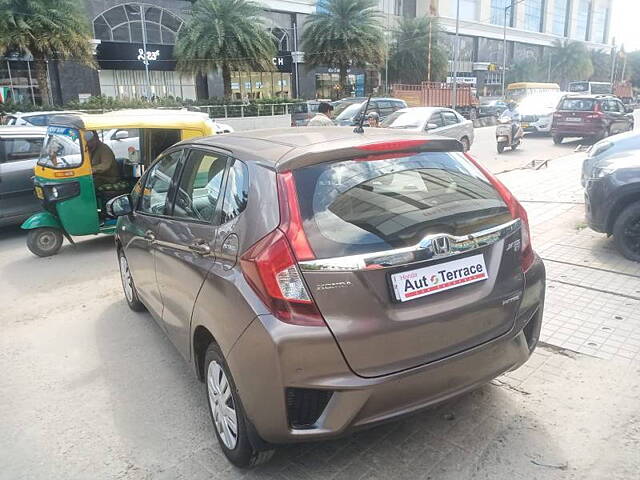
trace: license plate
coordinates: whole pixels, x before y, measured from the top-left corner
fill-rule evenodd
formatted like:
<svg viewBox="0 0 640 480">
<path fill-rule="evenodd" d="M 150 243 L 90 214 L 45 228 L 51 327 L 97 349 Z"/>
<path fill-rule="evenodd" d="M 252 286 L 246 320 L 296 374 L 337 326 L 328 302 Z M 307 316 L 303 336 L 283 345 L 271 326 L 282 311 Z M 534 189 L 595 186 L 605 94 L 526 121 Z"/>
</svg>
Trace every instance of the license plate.
<svg viewBox="0 0 640 480">
<path fill-rule="evenodd" d="M 479 254 L 461 259 L 440 264 L 407 271 L 391 275 L 391 281 L 396 300 L 403 302 L 419 298 L 455 288 L 488 279 L 488 275 L 483 255 Z"/>
<path fill-rule="evenodd" d="M 574 123 L 573 122 L 577 123 L 582 122 L 582 118 L 568 117 L 570 118 L 565 118 L 565 121 Z"/>
<path fill-rule="evenodd" d="M 529 126 L 529 123 L 522 123 L 522 128 L 524 129 L 529 128 L 530 124 Z"/>
<path fill-rule="evenodd" d="M 35 194 L 38 199 L 44 199 L 44 195 L 42 187 L 36 185 L 35 187 L 34 185 Z"/>
</svg>

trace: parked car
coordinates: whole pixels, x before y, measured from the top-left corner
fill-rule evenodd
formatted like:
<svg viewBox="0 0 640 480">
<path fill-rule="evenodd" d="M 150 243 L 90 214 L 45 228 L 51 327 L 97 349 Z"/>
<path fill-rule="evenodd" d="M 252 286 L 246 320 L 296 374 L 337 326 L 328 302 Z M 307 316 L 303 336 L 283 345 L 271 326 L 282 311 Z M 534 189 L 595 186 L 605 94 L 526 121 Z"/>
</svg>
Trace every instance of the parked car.
<svg viewBox="0 0 640 480">
<path fill-rule="evenodd" d="M 499 117 L 508 107 L 507 102 L 497 99 L 499 100 L 491 100 L 482 102 L 478 108 L 478 113 L 479 117 L 483 117 L 492 116 Z"/>
<path fill-rule="evenodd" d="M 23 126 L 38 126 L 43 127 L 49 125 L 52 118 L 57 115 L 72 114 L 77 114 L 80 112 L 72 111 L 40 111 L 38 112 L 24 112 L 26 113 L 19 112 L 7 115 L 4 120 L 4 125 Z"/>
<path fill-rule="evenodd" d="M 414 107 L 399 110 L 391 114 L 382 122 L 381 127 L 420 133 L 427 133 L 456 139 L 462 143 L 464 151 L 468 151 L 474 141 L 474 129 L 472 120 L 467 120 L 454 110 L 448 108 L 428 107 Z"/>
<path fill-rule="evenodd" d="M 367 108 L 367 114 L 373 112 L 377 112 L 382 122 L 387 116 L 400 109 L 407 108 L 407 104 L 402 100 L 391 98 L 372 98 Z M 336 125 L 342 126 L 357 125 L 360 121 L 360 117 L 366 106 L 367 100 L 360 102 L 352 103 L 339 113 L 334 112 Z"/>
<path fill-rule="evenodd" d="M 225 456 L 236 465 L 247 466 L 266 460 L 275 444 L 332 438 L 410 413 L 470 390 L 526 362 L 537 344 L 543 312 L 545 277 L 544 265 L 532 249 L 526 211 L 500 182 L 461 150 L 457 140 L 372 128 L 359 135 L 349 129 L 327 127 L 310 129 L 273 129 L 186 140 L 165 151 L 147 171 L 132 193 L 112 199 L 107 211 L 118 216 L 116 242 L 125 298 L 132 310 L 148 309 L 205 385 L 214 430 Z"/>
<path fill-rule="evenodd" d="M 305 102 L 297 103 L 292 106 L 291 121 L 291 127 L 300 126 L 307 126 L 310 119 L 317 114 L 320 102 L 318 101 L 307 101 Z"/>
<path fill-rule="evenodd" d="M 622 255 L 631 260 L 640 262 L 640 150 L 634 149 L 616 153 L 598 163 L 597 167 L 592 169 L 590 175 L 585 184 L 585 203 L 587 223 L 592 230 L 612 236 L 616 246 Z"/>
<path fill-rule="evenodd" d="M 599 167 L 602 162 L 606 162 L 612 156 L 632 150 L 640 150 L 640 132 L 636 131 L 632 131 L 613 136 L 609 138 L 601 140 L 590 147 L 587 153 L 587 156 L 583 162 L 581 177 L 581 182 L 584 187 L 588 178 L 592 177 L 594 169 Z"/>
<path fill-rule="evenodd" d="M 551 132 L 555 144 L 560 144 L 566 137 L 588 137 L 596 139 L 601 139 L 617 133 L 633 130 L 634 124 L 633 109 L 624 105 L 618 98 L 607 95 L 566 95 L 560 100 L 557 110 L 553 115 L 553 120 Z"/>
<path fill-rule="evenodd" d="M 550 133 L 553 119 L 553 115 L 556 111 L 559 102 L 564 95 L 562 92 L 548 92 L 550 93 L 531 95 L 523 98 L 517 108 L 521 118 L 521 126 L 525 133 Z"/>
<path fill-rule="evenodd" d="M 41 210 L 41 202 L 35 197 L 33 181 L 34 168 L 41 151 L 47 128 L 33 127 L 12 127 L 2 126 L 0 130 L 0 226 L 18 224 L 37 211 Z"/>
</svg>

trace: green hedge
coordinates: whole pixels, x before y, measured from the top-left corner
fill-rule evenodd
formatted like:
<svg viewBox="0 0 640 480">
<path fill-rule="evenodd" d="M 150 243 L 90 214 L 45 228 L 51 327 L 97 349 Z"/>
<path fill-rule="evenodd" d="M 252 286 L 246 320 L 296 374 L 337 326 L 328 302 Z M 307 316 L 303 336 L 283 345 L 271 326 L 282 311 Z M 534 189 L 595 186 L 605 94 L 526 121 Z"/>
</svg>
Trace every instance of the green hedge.
<svg viewBox="0 0 640 480">
<path fill-rule="evenodd" d="M 52 110 L 85 110 L 106 111 L 135 108 L 187 108 L 195 110 L 208 111 L 211 117 L 220 118 L 225 117 L 225 105 L 228 117 L 239 117 L 243 111 L 244 116 L 271 115 L 271 106 L 263 106 L 267 104 L 274 104 L 274 114 L 285 114 L 285 103 L 299 103 L 305 100 L 274 98 L 268 98 L 250 101 L 248 105 L 240 101 L 225 102 L 220 97 L 194 101 L 177 98 L 160 98 L 153 102 L 136 99 L 124 100 L 101 96 L 92 96 L 86 102 L 72 101 L 63 106 L 50 106 L 34 105 L 30 103 L 7 103 L 0 105 L 0 110 L 6 113 Z M 197 108 L 207 105 L 211 107 L 207 109 Z"/>
</svg>

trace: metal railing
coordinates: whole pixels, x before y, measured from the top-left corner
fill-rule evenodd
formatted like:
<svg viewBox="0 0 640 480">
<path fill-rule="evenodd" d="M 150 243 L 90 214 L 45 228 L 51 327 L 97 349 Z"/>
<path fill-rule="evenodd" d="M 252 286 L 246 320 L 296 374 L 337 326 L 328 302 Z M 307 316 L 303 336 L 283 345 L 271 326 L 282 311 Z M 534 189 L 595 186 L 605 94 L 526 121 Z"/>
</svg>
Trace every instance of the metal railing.
<svg viewBox="0 0 640 480">
<path fill-rule="evenodd" d="M 236 104 L 214 105 L 205 105 L 176 107 L 150 106 L 150 108 L 165 110 L 176 110 L 187 109 L 191 111 L 198 111 L 203 113 L 207 113 L 210 118 L 222 119 L 223 118 L 238 118 L 262 116 L 288 115 L 293 112 L 293 107 L 296 103 L 273 103 L 271 104 Z M 84 113 L 106 113 L 115 109 L 79 109 L 78 111 Z M 135 109 L 141 107 L 131 107 Z"/>
</svg>

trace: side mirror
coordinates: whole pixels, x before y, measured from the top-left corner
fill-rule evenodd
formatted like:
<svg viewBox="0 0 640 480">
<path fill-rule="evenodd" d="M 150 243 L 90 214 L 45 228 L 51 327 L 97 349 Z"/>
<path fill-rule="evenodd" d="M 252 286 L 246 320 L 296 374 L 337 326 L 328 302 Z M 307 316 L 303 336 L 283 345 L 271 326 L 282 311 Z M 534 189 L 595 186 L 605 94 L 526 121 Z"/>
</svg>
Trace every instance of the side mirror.
<svg viewBox="0 0 640 480">
<path fill-rule="evenodd" d="M 124 130 L 118 130 L 115 135 L 115 139 L 118 140 L 123 140 L 129 138 L 128 131 Z"/>
<path fill-rule="evenodd" d="M 634 108 L 630 106 L 625 106 L 625 109 L 626 113 L 632 113 L 634 112 Z"/>
<path fill-rule="evenodd" d="M 132 202 L 129 194 L 124 194 L 119 196 L 112 199 L 107 202 L 106 207 L 107 214 L 113 217 L 117 217 L 124 216 L 130 214 L 133 210 L 132 206 Z"/>
<path fill-rule="evenodd" d="M 437 124 L 431 123 L 427 123 L 426 128 L 426 130 L 431 130 L 439 128 Z"/>
</svg>

